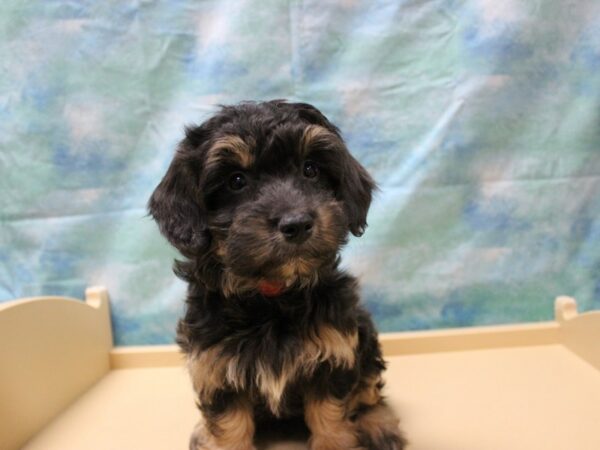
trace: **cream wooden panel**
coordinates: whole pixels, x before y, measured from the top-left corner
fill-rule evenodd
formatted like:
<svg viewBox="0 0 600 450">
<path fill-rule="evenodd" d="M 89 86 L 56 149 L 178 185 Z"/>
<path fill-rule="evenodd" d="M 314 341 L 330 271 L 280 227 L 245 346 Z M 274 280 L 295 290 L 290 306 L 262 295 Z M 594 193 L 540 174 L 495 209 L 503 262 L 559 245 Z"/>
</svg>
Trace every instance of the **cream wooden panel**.
<svg viewBox="0 0 600 450">
<path fill-rule="evenodd" d="M 600 311 L 594 311 L 585 313 L 580 315 L 577 311 L 577 305 L 574 299 L 570 297 L 558 297 L 555 304 L 556 318 L 560 325 L 560 335 L 562 343 L 577 355 L 593 365 L 596 369 L 600 371 Z"/>
<path fill-rule="evenodd" d="M 180 351 L 178 345 L 154 345 L 150 346 L 126 346 L 113 348 L 110 353 L 110 364 L 112 369 L 154 367 L 171 367 L 169 366 L 181 367 L 185 362 L 184 356 Z"/>
<path fill-rule="evenodd" d="M 20 448 L 24 442 L 70 404 L 75 399 L 109 371 L 109 354 L 112 344 L 108 298 L 107 290 L 98 286 L 86 290 L 86 302 L 58 297 L 45 297 L 20 300 L 0 305 L 0 449 L 7 450 Z"/>
</svg>

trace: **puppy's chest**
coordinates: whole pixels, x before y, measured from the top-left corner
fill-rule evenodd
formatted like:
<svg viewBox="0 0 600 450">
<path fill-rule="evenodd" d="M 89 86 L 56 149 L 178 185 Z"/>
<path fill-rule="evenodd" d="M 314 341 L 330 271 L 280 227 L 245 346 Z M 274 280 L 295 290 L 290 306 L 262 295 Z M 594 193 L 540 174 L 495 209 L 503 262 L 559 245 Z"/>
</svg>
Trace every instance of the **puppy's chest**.
<svg viewBox="0 0 600 450">
<path fill-rule="evenodd" d="M 278 336 L 258 334 L 250 336 L 226 339 L 220 343 L 189 356 L 188 361 L 192 381 L 201 401 L 207 401 L 217 391 L 223 389 L 249 393 L 260 396 L 269 410 L 275 415 L 279 415 L 281 411 L 286 389 L 300 379 L 310 377 L 321 364 L 328 364 L 332 367 L 351 368 L 355 363 L 358 336 L 356 332 L 345 333 L 329 325 L 321 325 L 305 333 L 285 334 Z"/>
</svg>

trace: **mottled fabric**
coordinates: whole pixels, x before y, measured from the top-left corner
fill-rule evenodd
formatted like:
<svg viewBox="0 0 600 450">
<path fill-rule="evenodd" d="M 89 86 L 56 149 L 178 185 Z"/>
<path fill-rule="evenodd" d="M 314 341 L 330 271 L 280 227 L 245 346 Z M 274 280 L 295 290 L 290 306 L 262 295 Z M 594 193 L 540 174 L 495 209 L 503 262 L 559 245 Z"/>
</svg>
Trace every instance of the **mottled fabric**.
<svg viewBox="0 0 600 450">
<path fill-rule="evenodd" d="M 562 1 L 520 0 L 412 0 L 279 1 L 1 0 L 0 15 L 0 300 L 50 293 L 82 298 L 85 286 L 104 283 L 110 291 L 116 344 L 152 344 L 172 342 L 176 318 L 181 314 L 185 287 L 170 271 L 175 255 L 146 214 L 145 202 L 167 167 L 185 124 L 202 122 L 219 104 L 248 99 L 290 98 L 315 104 L 341 128 L 349 147 L 380 184 L 364 238 L 353 239 L 343 255 L 345 265 L 361 278 L 365 301 L 382 332 L 551 319 L 553 299 L 558 294 L 574 295 L 584 310 L 600 307 L 600 3 L 596 0 Z"/>
</svg>

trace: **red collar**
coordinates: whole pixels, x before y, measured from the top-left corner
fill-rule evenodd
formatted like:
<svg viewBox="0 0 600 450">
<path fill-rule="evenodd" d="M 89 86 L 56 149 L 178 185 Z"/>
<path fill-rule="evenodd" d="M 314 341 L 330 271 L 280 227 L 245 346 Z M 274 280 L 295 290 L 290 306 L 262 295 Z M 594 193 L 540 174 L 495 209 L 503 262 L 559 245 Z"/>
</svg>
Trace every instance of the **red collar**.
<svg viewBox="0 0 600 450">
<path fill-rule="evenodd" d="M 261 294 L 266 297 L 275 297 L 281 295 L 285 290 L 286 286 L 284 282 L 280 281 L 275 281 L 261 280 L 258 284 L 258 289 Z"/>
</svg>

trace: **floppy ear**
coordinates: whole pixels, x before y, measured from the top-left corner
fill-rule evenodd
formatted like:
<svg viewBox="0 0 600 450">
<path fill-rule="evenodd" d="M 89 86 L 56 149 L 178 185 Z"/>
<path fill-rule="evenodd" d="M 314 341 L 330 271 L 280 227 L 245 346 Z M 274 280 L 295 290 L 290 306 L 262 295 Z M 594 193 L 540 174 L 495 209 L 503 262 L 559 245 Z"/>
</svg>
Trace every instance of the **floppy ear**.
<svg viewBox="0 0 600 450">
<path fill-rule="evenodd" d="M 200 167 L 198 161 L 191 157 L 188 144 L 185 140 L 178 149 L 164 177 L 152 194 L 148 203 L 148 210 L 157 223 L 162 234 L 185 256 L 189 257 L 197 254 L 208 242 L 209 237 L 206 228 L 206 220 L 202 198 L 199 186 Z"/>
<path fill-rule="evenodd" d="M 338 195 L 343 202 L 344 206 L 349 222 L 349 230 L 356 236 L 361 236 L 364 232 L 367 226 L 367 215 L 372 199 L 372 191 L 376 188 L 376 184 L 364 167 L 346 150 L 346 157 L 343 166 Z"/>
</svg>

